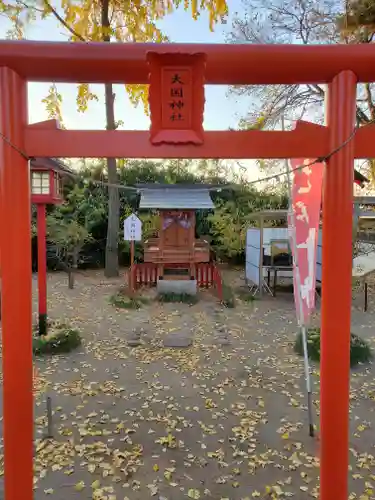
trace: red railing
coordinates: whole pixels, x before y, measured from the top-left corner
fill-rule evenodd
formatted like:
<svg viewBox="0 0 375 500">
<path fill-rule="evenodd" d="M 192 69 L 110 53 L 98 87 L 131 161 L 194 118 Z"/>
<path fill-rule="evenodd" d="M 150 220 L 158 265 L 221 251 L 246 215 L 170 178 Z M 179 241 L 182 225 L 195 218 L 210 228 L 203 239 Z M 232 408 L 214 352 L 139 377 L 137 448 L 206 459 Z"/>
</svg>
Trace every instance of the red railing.
<svg viewBox="0 0 375 500">
<path fill-rule="evenodd" d="M 222 279 L 218 267 L 212 263 L 195 263 L 197 286 L 204 288 L 208 288 L 212 287 L 216 289 L 219 299 L 222 300 Z M 132 276 L 132 281 L 135 289 L 144 286 L 151 286 L 156 285 L 158 276 L 157 274 L 158 270 L 157 264 L 151 263 L 135 263 L 129 271 Z M 168 268 L 178 268 L 183 267 L 182 264 L 168 264 Z M 187 269 L 190 265 L 186 264 Z"/>
<path fill-rule="evenodd" d="M 206 288 L 213 287 L 216 289 L 220 302 L 222 299 L 222 280 L 220 272 L 217 266 L 213 263 L 200 263 L 196 265 L 196 277 L 198 286 Z"/>
<path fill-rule="evenodd" d="M 133 283 L 135 288 L 139 288 L 141 286 L 149 286 L 156 285 L 157 279 L 157 265 L 152 263 L 141 263 L 139 264 L 134 264 L 130 270 L 133 276 Z"/>
<path fill-rule="evenodd" d="M 196 277 L 197 283 L 199 287 L 209 288 L 209 287 L 213 286 L 214 270 L 214 264 L 210 263 L 197 263 L 196 266 Z"/>
<path fill-rule="evenodd" d="M 216 289 L 219 300 L 222 301 L 223 299 L 223 295 L 222 278 L 219 270 L 217 266 L 213 264 L 213 284 L 215 289 Z"/>
</svg>

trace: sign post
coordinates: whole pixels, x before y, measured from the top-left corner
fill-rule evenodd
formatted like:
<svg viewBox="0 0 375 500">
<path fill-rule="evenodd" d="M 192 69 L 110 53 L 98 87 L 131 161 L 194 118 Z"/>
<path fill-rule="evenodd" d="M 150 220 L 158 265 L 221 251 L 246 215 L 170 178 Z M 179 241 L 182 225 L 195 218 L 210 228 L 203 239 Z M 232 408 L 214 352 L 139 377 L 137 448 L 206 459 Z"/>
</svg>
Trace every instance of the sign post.
<svg viewBox="0 0 375 500">
<path fill-rule="evenodd" d="M 142 223 L 136 214 L 132 214 L 124 220 L 124 240 L 130 242 L 130 262 L 129 285 L 131 294 L 133 295 L 135 287 L 133 271 L 134 263 L 135 245 L 135 241 L 142 241 Z"/>
</svg>

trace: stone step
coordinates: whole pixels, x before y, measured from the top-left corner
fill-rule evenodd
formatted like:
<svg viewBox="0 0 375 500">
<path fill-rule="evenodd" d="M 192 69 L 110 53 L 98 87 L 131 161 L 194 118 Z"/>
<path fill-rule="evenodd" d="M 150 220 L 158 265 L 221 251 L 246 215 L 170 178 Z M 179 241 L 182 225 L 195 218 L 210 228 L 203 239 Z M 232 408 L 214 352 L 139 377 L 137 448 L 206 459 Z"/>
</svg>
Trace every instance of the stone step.
<svg viewBox="0 0 375 500">
<path fill-rule="evenodd" d="M 190 275 L 180 275 L 164 274 L 163 276 L 163 280 L 165 281 L 170 280 L 191 280 Z"/>
</svg>

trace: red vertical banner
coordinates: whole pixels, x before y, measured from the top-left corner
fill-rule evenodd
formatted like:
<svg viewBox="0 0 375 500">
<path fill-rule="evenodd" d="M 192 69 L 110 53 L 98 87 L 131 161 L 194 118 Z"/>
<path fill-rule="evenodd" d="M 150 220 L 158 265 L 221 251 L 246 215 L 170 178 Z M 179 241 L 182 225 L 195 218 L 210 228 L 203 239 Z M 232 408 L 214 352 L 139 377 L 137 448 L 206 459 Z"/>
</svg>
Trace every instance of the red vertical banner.
<svg viewBox="0 0 375 500">
<path fill-rule="evenodd" d="M 291 201 L 293 215 L 289 214 L 288 221 L 290 239 L 292 252 L 297 252 L 293 259 L 298 266 L 298 277 L 296 265 L 293 271 L 294 293 L 297 317 L 300 325 L 306 325 L 315 306 L 316 272 L 317 251 L 322 195 L 322 184 L 324 164 L 319 162 L 312 165 L 313 159 L 294 159 L 289 161 L 292 180 Z M 305 164 L 305 168 L 298 168 Z"/>
</svg>

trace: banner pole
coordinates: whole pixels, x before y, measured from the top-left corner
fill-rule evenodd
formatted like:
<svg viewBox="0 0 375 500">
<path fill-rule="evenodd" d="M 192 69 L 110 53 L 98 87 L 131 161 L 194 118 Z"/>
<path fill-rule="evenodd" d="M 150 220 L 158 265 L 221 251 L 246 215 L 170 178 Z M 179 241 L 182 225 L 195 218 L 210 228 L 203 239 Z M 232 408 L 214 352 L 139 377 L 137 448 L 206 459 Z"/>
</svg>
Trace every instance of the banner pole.
<svg viewBox="0 0 375 500">
<path fill-rule="evenodd" d="M 313 408 L 311 380 L 311 376 L 309 362 L 307 340 L 307 329 L 304 323 L 300 275 L 298 264 L 298 259 L 295 228 L 295 221 L 292 203 L 292 187 L 291 183 L 289 162 L 286 158 L 285 162 L 288 191 L 288 214 L 292 232 L 292 249 L 293 263 L 295 271 L 297 290 L 299 297 L 298 303 L 299 305 L 299 310 L 297 314 L 299 313 L 298 323 L 300 328 L 303 346 L 304 366 L 307 396 L 308 416 L 309 433 L 310 437 L 314 437 L 313 412 Z M 284 117 L 282 117 L 282 128 L 284 131 Z"/>
<path fill-rule="evenodd" d="M 304 368 L 306 384 L 307 398 L 308 414 L 309 436 L 314 437 L 313 415 L 312 402 L 312 397 L 311 380 L 307 342 L 307 329 L 304 323 L 301 290 L 300 274 L 298 264 L 298 259 L 295 232 L 295 226 L 294 213 L 292 205 L 292 193 L 290 177 L 290 172 L 288 160 L 286 160 L 287 175 L 289 203 L 289 209 L 288 209 L 292 234 L 292 246 L 293 262 L 296 275 L 297 292 L 299 296 L 298 305 L 299 303 L 299 310 L 297 313 L 299 317 L 298 321 L 302 338 L 304 362 Z"/>
</svg>

